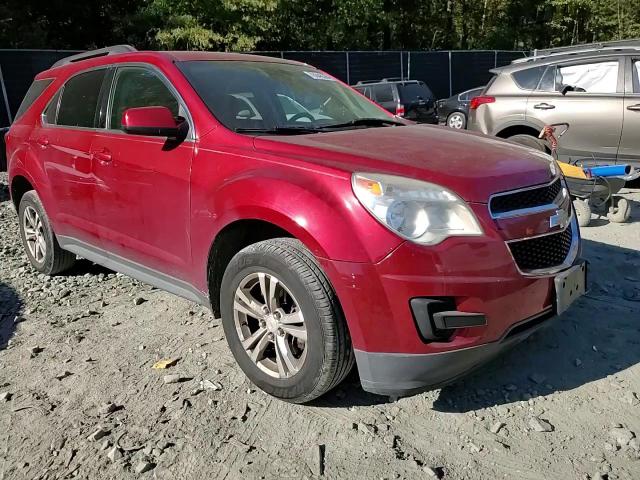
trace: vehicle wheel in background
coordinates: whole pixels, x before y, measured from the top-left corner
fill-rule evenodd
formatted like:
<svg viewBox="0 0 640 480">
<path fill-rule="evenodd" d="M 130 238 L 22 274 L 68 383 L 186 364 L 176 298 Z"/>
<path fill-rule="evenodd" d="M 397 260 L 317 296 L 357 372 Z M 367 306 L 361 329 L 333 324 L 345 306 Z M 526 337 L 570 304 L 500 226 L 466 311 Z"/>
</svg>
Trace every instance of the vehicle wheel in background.
<svg viewBox="0 0 640 480">
<path fill-rule="evenodd" d="M 573 207 L 576 214 L 578 225 L 582 227 L 588 226 L 590 222 L 592 213 L 591 208 L 588 202 L 584 200 L 580 199 L 573 199 Z"/>
<path fill-rule="evenodd" d="M 544 152 L 546 152 L 546 147 L 543 141 L 531 135 L 523 134 L 519 134 L 506 138 L 509 140 L 519 144 L 525 146 Z"/>
<path fill-rule="evenodd" d="M 19 207 L 19 225 L 22 242 L 28 258 L 33 267 L 41 273 L 48 275 L 54 275 L 70 268 L 76 260 L 75 254 L 64 250 L 59 245 L 37 193 L 32 190 L 23 195 Z"/>
<path fill-rule="evenodd" d="M 629 203 L 626 198 L 620 197 L 613 197 L 610 205 L 608 210 L 607 217 L 611 222 L 618 223 L 623 223 L 627 221 L 630 216 L 630 212 L 631 208 Z"/>
<path fill-rule="evenodd" d="M 447 126 L 454 129 L 465 129 L 467 121 L 466 117 L 464 113 L 458 112 L 454 112 L 449 115 L 447 119 Z"/>
<path fill-rule="evenodd" d="M 334 291 L 312 255 L 300 242 L 294 239 L 280 238 L 260 242 L 245 248 L 233 257 L 223 276 L 220 301 L 224 331 L 231 350 L 240 367 L 254 384 L 267 393 L 284 400 L 296 403 L 308 402 L 322 395 L 340 383 L 350 371 L 354 363 L 354 355 L 345 320 Z"/>
</svg>

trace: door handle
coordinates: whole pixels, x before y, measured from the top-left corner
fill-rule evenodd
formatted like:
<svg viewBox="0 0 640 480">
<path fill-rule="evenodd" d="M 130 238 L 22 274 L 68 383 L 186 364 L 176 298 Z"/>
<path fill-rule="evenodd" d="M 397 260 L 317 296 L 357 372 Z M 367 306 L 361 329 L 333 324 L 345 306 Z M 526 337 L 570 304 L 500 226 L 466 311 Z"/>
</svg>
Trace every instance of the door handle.
<svg viewBox="0 0 640 480">
<path fill-rule="evenodd" d="M 634 111 L 640 111 L 640 104 L 635 104 L 637 105 L 631 105 L 627 107 L 627 110 Z"/>
<path fill-rule="evenodd" d="M 41 138 L 36 141 L 36 142 L 42 149 L 46 148 L 50 145 L 50 141 L 46 138 Z"/>
<path fill-rule="evenodd" d="M 92 152 L 91 156 L 92 160 L 96 160 L 101 163 L 104 164 L 109 163 L 112 161 L 112 157 L 111 153 L 107 150 L 106 149 L 102 151 L 100 151 Z"/>
<path fill-rule="evenodd" d="M 555 107 L 556 106 L 546 103 L 535 104 L 534 107 L 535 109 L 546 110 L 554 109 Z"/>
</svg>

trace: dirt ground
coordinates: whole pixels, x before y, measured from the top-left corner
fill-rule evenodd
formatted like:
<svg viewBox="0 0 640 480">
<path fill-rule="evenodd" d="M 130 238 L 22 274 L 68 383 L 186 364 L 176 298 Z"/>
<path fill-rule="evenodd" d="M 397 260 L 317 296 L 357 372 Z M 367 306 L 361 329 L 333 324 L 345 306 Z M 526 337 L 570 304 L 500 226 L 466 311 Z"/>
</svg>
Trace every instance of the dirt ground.
<svg viewBox="0 0 640 480">
<path fill-rule="evenodd" d="M 600 218 L 583 231 L 585 255 L 591 262 L 591 292 L 551 326 L 457 385 L 398 400 L 367 394 L 361 390 L 355 370 L 343 385 L 311 406 L 291 405 L 271 398 L 252 387 L 235 364 L 225 342 L 221 325 L 206 309 L 81 260 L 71 273 L 50 279 L 36 274 L 28 265 L 18 237 L 16 215 L 9 201 L 5 173 L 0 178 L 0 479 L 129 478 L 185 479 L 322 478 L 410 479 L 421 478 L 470 479 L 640 479 L 640 190 L 625 191 L 635 210 L 630 224 L 612 224 Z M 154 361 L 179 357 L 177 364 L 165 370 L 152 369 Z M 179 383 L 165 383 L 165 375 L 179 375 Z"/>
</svg>

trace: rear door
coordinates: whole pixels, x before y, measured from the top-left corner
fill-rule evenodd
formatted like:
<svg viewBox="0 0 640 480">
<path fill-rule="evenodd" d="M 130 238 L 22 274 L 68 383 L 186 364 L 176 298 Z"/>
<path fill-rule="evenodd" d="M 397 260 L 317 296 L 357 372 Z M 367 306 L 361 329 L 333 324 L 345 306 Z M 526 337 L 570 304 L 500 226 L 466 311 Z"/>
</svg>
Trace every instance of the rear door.
<svg viewBox="0 0 640 480">
<path fill-rule="evenodd" d="M 536 90 L 531 93 L 527 102 L 526 119 L 541 128 L 545 125 L 565 122 L 570 124 L 570 129 L 560 140 L 558 150 L 561 161 L 588 159 L 586 163 L 612 163 L 616 161 L 622 131 L 624 104 L 624 68 L 623 59 L 616 57 L 606 57 L 548 66 L 543 74 Z M 567 86 L 574 89 L 564 95 L 560 92 Z"/>
<path fill-rule="evenodd" d="M 37 130 L 36 142 L 41 150 L 41 157 L 50 185 L 55 204 L 53 214 L 58 235 L 74 237 L 79 240 L 93 244 L 97 241 L 93 193 L 95 186 L 95 179 L 92 174 L 91 144 L 95 135 L 99 113 L 98 107 L 105 79 L 108 75 L 108 68 L 100 68 L 79 73 L 70 78 L 49 102 L 42 115 L 42 127 Z"/>
<path fill-rule="evenodd" d="M 620 162 L 633 164 L 636 168 L 640 168 L 640 57 L 627 59 L 626 91 L 624 102 L 624 121 L 622 135 L 618 157 Z"/>
<path fill-rule="evenodd" d="M 131 268 L 138 269 L 142 266 L 183 280 L 190 260 L 190 169 L 194 151 L 193 124 L 177 91 L 160 71 L 149 65 L 135 65 L 118 66 L 113 80 L 104 129 L 93 138 L 91 149 L 94 158 L 94 173 L 97 184 L 95 200 L 96 219 L 99 223 L 102 249 L 129 262 Z M 164 137 L 124 134 L 121 123 L 123 113 L 127 108 L 161 106 L 166 107 L 176 116 L 186 117 L 191 129 L 186 140 L 175 146 Z"/>
</svg>

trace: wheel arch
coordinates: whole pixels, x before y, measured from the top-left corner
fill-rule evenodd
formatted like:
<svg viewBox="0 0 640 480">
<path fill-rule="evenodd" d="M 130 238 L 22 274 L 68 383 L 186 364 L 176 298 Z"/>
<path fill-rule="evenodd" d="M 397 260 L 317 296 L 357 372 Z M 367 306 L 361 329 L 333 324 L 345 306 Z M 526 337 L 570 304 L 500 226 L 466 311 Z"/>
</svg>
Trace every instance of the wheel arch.
<svg viewBox="0 0 640 480">
<path fill-rule="evenodd" d="M 21 199 L 27 191 L 35 190 L 35 187 L 31 181 L 25 176 L 21 174 L 17 174 L 12 177 L 10 185 L 10 193 L 11 199 L 16 211 L 18 211 Z"/>
<path fill-rule="evenodd" d="M 207 261 L 207 283 L 210 302 L 214 315 L 219 316 L 221 312 L 220 307 L 220 290 L 224 273 L 232 258 L 243 249 L 250 245 L 258 242 L 275 238 L 298 238 L 288 230 L 272 222 L 256 218 L 241 218 L 233 221 L 224 226 L 218 233 L 211 244 Z"/>
</svg>

